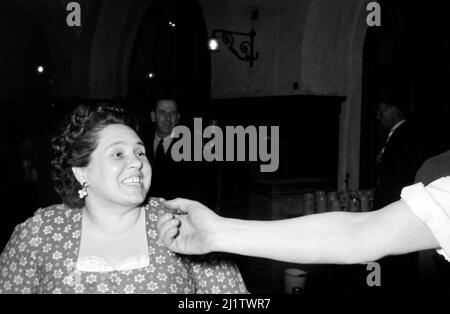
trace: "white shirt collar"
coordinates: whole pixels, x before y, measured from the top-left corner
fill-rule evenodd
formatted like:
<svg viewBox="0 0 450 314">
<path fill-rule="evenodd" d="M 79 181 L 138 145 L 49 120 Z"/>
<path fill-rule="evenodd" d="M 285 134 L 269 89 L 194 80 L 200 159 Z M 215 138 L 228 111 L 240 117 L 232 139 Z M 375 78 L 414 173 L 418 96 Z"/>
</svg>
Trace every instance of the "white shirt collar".
<svg viewBox="0 0 450 314">
<path fill-rule="evenodd" d="M 389 134 L 392 135 L 395 131 L 398 128 L 404 123 L 406 122 L 406 119 L 404 119 L 400 121 L 392 127 Z"/>
<path fill-rule="evenodd" d="M 172 132 L 169 136 L 162 138 L 158 136 L 156 132 L 155 131 L 154 146 L 153 144 L 154 154 L 161 139 L 163 140 L 163 142 L 164 152 L 167 153 L 167 151 L 174 137 L 174 133 L 172 130 Z"/>
<path fill-rule="evenodd" d="M 163 140 L 164 142 L 170 138 L 171 139 L 175 138 L 174 137 L 174 131 L 172 130 L 171 134 L 168 136 L 163 138 Z M 158 140 L 158 141 L 161 140 L 161 137 L 159 137 L 157 132 L 155 132 L 155 138 L 159 139 Z"/>
<path fill-rule="evenodd" d="M 395 125 L 391 128 L 391 132 L 393 132 L 399 128 L 399 126 L 406 122 L 406 119 L 404 119 L 400 121 Z"/>
</svg>

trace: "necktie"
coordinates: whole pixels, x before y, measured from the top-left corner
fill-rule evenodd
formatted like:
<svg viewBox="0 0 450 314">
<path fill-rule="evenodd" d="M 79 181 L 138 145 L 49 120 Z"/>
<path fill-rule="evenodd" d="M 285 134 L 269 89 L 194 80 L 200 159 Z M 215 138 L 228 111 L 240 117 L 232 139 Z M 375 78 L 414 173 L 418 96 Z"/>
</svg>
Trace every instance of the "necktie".
<svg viewBox="0 0 450 314">
<path fill-rule="evenodd" d="M 160 139 L 160 140 L 155 153 L 155 161 L 156 163 L 160 163 L 164 160 L 165 154 L 163 144 L 163 139 Z"/>
</svg>

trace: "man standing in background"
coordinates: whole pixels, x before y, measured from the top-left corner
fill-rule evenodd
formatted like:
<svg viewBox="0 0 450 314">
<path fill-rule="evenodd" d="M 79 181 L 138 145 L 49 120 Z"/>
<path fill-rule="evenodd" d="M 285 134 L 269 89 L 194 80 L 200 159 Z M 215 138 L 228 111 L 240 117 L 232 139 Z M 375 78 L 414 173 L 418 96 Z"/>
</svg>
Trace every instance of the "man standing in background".
<svg viewBox="0 0 450 314">
<path fill-rule="evenodd" d="M 152 164 L 152 179 L 150 191 L 150 196 L 161 197 L 169 199 L 183 196 L 181 182 L 184 181 L 184 172 L 180 164 L 173 160 L 171 154 L 171 148 L 175 141 L 173 137 L 173 129 L 178 124 L 180 117 L 177 104 L 175 100 L 171 98 L 164 98 L 157 100 L 151 113 L 151 119 L 155 126 L 155 130 L 153 136 L 148 141 L 147 145 L 149 150 L 147 153 Z"/>
<path fill-rule="evenodd" d="M 376 208 L 381 208 L 395 201 L 399 200 L 402 188 L 414 183 L 415 174 L 420 164 L 420 155 L 415 143 L 416 141 L 411 123 L 406 118 L 405 111 L 407 111 L 406 106 L 399 103 L 395 103 L 389 99 L 382 99 L 378 106 L 377 118 L 380 122 L 383 128 L 389 132 L 384 145 L 377 155 L 377 180 L 376 203 Z"/>
</svg>

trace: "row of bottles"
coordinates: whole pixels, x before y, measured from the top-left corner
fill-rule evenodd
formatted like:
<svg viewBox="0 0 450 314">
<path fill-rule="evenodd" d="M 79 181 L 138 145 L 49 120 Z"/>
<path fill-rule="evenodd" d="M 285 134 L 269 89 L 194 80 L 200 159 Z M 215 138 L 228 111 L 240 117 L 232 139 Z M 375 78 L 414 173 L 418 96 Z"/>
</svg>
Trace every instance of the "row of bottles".
<svg viewBox="0 0 450 314">
<path fill-rule="evenodd" d="M 358 191 L 331 191 L 333 192 L 318 191 L 311 193 L 304 194 L 304 202 L 303 215 L 307 215 L 316 213 L 320 213 L 334 211 L 361 212 L 367 212 L 373 210 L 374 196 L 374 190 L 360 190 Z"/>
</svg>

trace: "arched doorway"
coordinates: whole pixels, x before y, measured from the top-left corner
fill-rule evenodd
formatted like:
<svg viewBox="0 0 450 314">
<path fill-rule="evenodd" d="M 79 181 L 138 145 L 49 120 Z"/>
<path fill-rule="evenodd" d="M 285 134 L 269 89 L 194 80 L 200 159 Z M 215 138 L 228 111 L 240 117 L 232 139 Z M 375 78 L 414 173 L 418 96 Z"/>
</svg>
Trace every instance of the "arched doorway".
<svg viewBox="0 0 450 314">
<path fill-rule="evenodd" d="M 375 181 L 375 157 L 384 143 L 387 133 L 384 134 L 375 120 L 377 107 L 377 100 L 380 96 L 391 94 L 408 102 L 412 113 L 409 118 L 417 125 L 416 139 L 420 148 L 418 158 L 423 161 L 427 158 L 442 152 L 450 147 L 448 137 L 437 136 L 446 133 L 448 115 L 450 111 L 447 98 L 447 81 L 445 77 L 448 66 L 448 53 L 450 49 L 449 30 L 444 7 L 439 8 L 428 6 L 412 6 L 405 0 L 392 2 L 388 1 L 379 1 L 382 9 L 382 26 L 368 29 L 364 50 L 364 61 L 361 146 L 361 187 L 366 188 L 374 187 Z"/>
<path fill-rule="evenodd" d="M 127 102 L 139 113 L 144 113 L 148 121 L 152 103 L 160 96 L 175 96 L 179 101 L 179 107 L 185 118 L 205 113 L 205 104 L 209 97 L 210 87 L 210 61 L 206 43 L 207 39 L 207 32 L 201 8 L 197 0 L 168 1 L 156 0 L 150 7 L 144 18 L 137 35 L 129 65 Z"/>
</svg>

